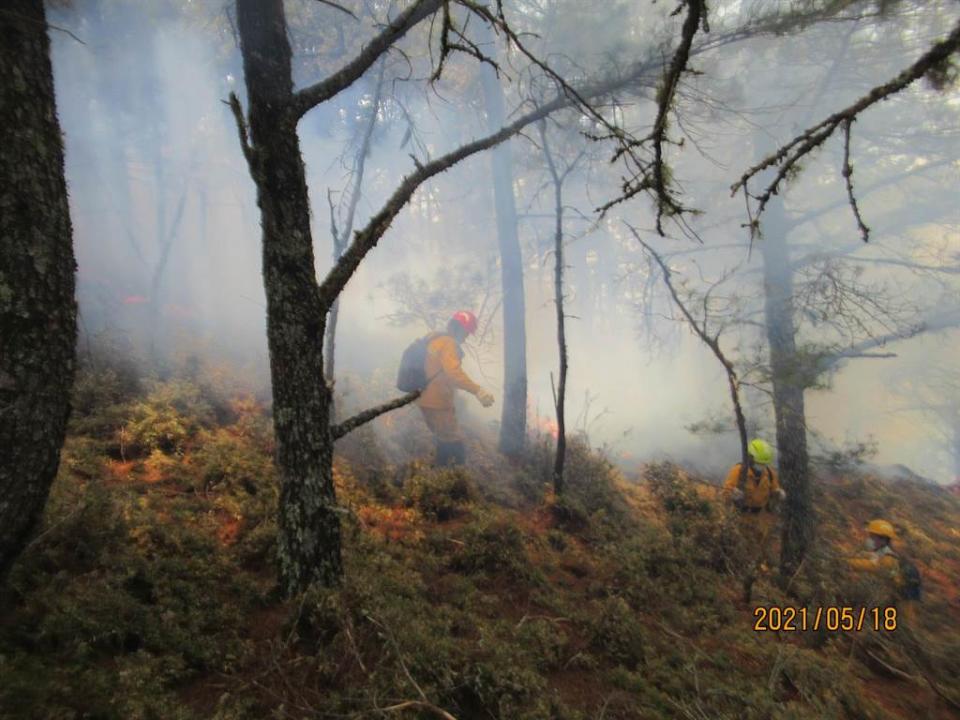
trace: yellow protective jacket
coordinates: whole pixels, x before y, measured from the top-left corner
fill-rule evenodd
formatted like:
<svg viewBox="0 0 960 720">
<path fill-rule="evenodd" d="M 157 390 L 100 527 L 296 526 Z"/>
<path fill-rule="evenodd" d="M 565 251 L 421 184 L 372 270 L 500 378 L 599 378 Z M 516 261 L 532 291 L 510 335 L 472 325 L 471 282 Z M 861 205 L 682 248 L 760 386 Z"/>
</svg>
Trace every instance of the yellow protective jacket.
<svg viewBox="0 0 960 720">
<path fill-rule="evenodd" d="M 766 508 L 769 502 L 771 494 L 780 488 L 776 471 L 772 467 L 768 466 L 760 471 L 759 477 L 753 469 L 748 469 L 742 489 L 744 496 L 744 506 L 753 509 L 759 509 Z M 729 472 L 724 483 L 724 494 L 728 497 L 732 496 L 732 491 L 739 486 L 739 482 L 741 463 L 736 463 Z"/>
<path fill-rule="evenodd" d="M 872 572 L 887 576 L 892 580 L 897 581 L 899 577 L 899 561 L 895 553 L 891 550 L 889 546 L 886 546 L 877 551 L 870 552 L 861 557 L 847 559 L 850 566 L 858 570 Z"/>
<path fill-rule="evenodd" d="M 421 407 L 431 409 L 452 409 L 454 405 L 454 393 L 458 388 L 476 395 L 482 388 L 463 371 L 461 366 L 462 352 L 454 339 L 450 335 L 437 334 L 428 344 L 424 371 L 429 382 L 417 402 Z"/>
<path fill-rule="evenodd" d="M 901 600 L 899 596 L 903 583 L 901 575 L 899 557 L 886 545 L 878 551 L 869 552 L 860 557 L 847 558 L 848 565 L 864 575 L 860 575 L 868 585 L 869 602 L 876 605 L 896 603 L 900 612 L 912 607 L 914 603 Z M 907 614 L 908 619 L 913 614 L 912 608 Z"/>
</svg>

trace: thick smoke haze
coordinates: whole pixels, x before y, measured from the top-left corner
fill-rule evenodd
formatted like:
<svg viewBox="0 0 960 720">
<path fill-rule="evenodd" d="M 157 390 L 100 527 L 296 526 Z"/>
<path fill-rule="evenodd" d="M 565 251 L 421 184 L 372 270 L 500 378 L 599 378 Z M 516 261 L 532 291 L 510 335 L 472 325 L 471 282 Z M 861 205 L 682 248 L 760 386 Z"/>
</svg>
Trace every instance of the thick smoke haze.
<svg viewBox="0 0 960 720">
<path fill-rule="evenodd" d="M 669 148 L 671 168 L 688 204 L 701 210 L 686 234 L 673 226 L 667 239 L 655 236 L 652 204 L 643 196 L 599 216 L 595 209 L 617 193 L 620 169 L 608 162 L 611 150 L 577 132 L 582 119 L 564 115 L 549 124 L 557 154 L 568 159 L 586 153 L 565 184 L 569 271 L 569 422 L 626 464 L 667 456 L 715 472 L 738 458 L 736 434 L 693 434 L 687 427 L 711 417 L 731 417 L 724 371 L 678 316 L 623 221 L 631 223 L 666 256 L 693 296 L 736 267 L 717 294 L 742 320 L 726 328 L 721 341 L 748 367 L 756 358 L 763 289 L 760 252 L 749 242 L 742 195 L 730 197 L 730 185 L 765 154 L 898 72 L 955 22 L 959 6 L 945 2 L 900 12 L 894 2 L 887 18 L 815 26 L 805 33 L 720 47 L 693 64 L 702 74 L 685 80 L 679 102 L 685 146 Z M 229 9 L 219 2 L 80 0 L 56 9 L 49 21 L 73 33 L 52 31 L 54 69 L 78 262 L 81 344 L 108 343 L 147 362 L 197 356 L 210 363 L 229 363 L 261 394 L 268 382 L 258 208 L 226 98 L 232 90 L 242 95 L 242 72 Z M 918 83 L 869 112 L 855 124 L 851 147 L 862 214 L 874 233 L 865 250 L 844 193 L 841 140 L 834 138 L 804 163 L 804 173 L 790 183 L 784 202 L 788 216 L 818 215 L 790 232 L 794 260 L 850 249 L 857 256 L 848 269 L 809 277 L 809 308 L 799 310 L 808 342 L 839 346 L 926 325 L 915 337 L 870 349 L 874 357 L 848 359 L 807 396 L 808 420 L 821 451 L 865 441 L 875 442 L 877 465 L 902 464 L 938 482 L 952 481 L 958 468 L 933 415 L 912 409 L 928 367 L 960 358 L 960 331 L 933 331 L 934 319 L 960 301 L 956 275 L 923 269 L 960 263 L 960 212 L 957 200 L 960 94 Z M 388 398 L 402 349 L 428 325 L 403 319 L 410 309 L 395 289 L 401 274 L 433 286 L 459 269 L 493 294 L 487 307 L 490 331 L 465 367 L 501 401 L 503 387 L 499 277 L 490 159 L 481 153 L 424 186 L 358 270 L 341 298 L 337 351 L 338 390 L 372 380 Z M 408 68 L 401 56 L 390 57 L 354 227 L 359 228 L 381 206 L 417 157 L 433 157 L 485 132 L 475 63 L 458 57 L 442 81 L 424 90 L 422 59 L 415 54 Z M 511 141 L 525 270 L 530 414 L 545 424 L 553 419 L 550 378 L 557 364 L 552 277 L 552 194 L 535 131 Z M 375 82 L 372 69 L 362 81 L 305 117 L 299 128 L 311 194 L 317 273 L 326 273 L 332 254 L 329 201 L 342 219 L 360 129 L 371 111 Z M 642 23 L 591 23 L 589 36 L 575 37 L 561 20 L 543 47 L 590 71 L 624 52 L 656 56 L 669 28 L 669 7 L 643 3 Z M 290 2 L 291 18 L 308 18 L 293 37 L 298 83 L 305 84 L 337 66 L 337 50 L 322 44 L 312 57 L 301 40 L 333 10 L 318 3 Z M 711 3 L 714 38 L 729 23 L 774 3 Z M 509 108 L 515 108 L 526 82 L 524 59 L 511 54 L 504 87 Z M 769 402 L 761 391 L 748 393 L 759 431 L 773 437 Z M 624 105 L 628 123 L 649 124 L 654 104 L 640 99 Z M 816 309 L 857 309 L 858 327 L 839 326 Z M 470 404 L 469 416 L 480 425 L 496 425 L 500 410 Z M 843 279 L 859 291 L 840 300 L 827 286 Z M 481 294 L 463 287 L 463 302 L 479 302 Z M 356 35 L 369 38 L 370 24 L 357 23 Z"/>
</svg>

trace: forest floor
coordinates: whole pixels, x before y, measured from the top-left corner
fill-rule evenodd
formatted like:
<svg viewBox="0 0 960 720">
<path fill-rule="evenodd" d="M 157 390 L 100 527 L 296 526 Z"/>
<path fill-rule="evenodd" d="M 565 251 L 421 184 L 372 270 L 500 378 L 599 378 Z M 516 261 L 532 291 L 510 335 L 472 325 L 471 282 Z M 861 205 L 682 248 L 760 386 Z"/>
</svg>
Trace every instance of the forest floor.
<svg viewBox="0 0 960 720">
<path fill-rule="evenodd" d="M 766 573 L 756 582 L 751 603 L 744 602 L 737 570 L 747 549 L 711 478 L 696 478 L 669 464 L 649 465 L 630 478 L 582 442 L 573 442 L 568 467 L 569 489 L 560 500 L 549 493 L 550 442 L 534 442 L 526 459 L 510 464 L 493 452 L 482 432 L 471 439 L 466 470 L 439 470 L 410 457 L 429 457 L 429 442 L 413 411 L 403 411 L 343 440 L 335 470 L 343 513 L 345 577 L 343 586 L 284 600 L 277 596 L 274 559 L 277 489 L 269 414 L 259 402 L 207 377 L 149 381 L 115 368 L 80 373 L 69 437 L 40 531 L 20 558 L 0 607 L 0 718 L 73 719 L 407 718 L 609 720 L 641 718 L 957 718 L 960 686 L 960 499 L 924 482 L 885 482 L 852 470 L 817 478 L 818 539 L 806 562 L 785 592 Z M 924 574 L 924 597 L 893 632 L 755 632 L 755 606 L 835 607 L 883 603 L 873 588 L 849 572 L 843 557 L 857 553 L 865 519 L 886 516 L 902 530 L 902 546 Z"/>
</svg>

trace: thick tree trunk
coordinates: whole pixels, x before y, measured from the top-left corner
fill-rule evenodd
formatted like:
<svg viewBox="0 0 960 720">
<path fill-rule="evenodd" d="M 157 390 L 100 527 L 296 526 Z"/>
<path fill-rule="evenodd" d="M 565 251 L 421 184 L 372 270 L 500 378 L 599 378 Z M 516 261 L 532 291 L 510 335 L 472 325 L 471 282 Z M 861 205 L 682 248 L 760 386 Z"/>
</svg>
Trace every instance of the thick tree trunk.
<svg viewBox="0 0 960 720">
<path fill-rule="evenodd" d="M 524 279 L 522 256 L 518 233 L 516 206 L 513 191 L 513 173 L 510 143 L 506 141 L 494 148 L 491 154 L 497 233 L 501 263 L 503 298 L 504 388 L 499 445 L 501 452 L 507 455 L 516 455 L 524 449 L 526 440 L 527 386 Z M 506 124 L 503 93 L 495 70 L 487 64 L 483 64 L 480 71 L 489 131 L 494 132 Z M 495 46 L 492 33 L 486 25 L 484 31 L 490 43 L 486 51 L 495 58 Z"/>
<path fill-rule="evenodd" d="M 0 14 L 0 170 L 0 396 L 0 583 L 24 546 L 43 509 L 57 469 L 69 411 L 69 397 L 73 379 L 76 340 L 75 265 L 64 169 L 61 133 L 57 118 L 45 15 L 42 0 L 7 0 Z"/>
<path fill-rule="evenodd" d="M 780 567 L 781 577 L 790 578 L 795 573 L 811 542 L 814 531 L 805 417 L 804 394 L 808 374 L 797 355 L 793 299 L 793 279 L 789 259 L 784 208 L 780 197 L 771 200 L 764 218 L 762 238 L 758 240 L 764 265 L 765 321 L 768 340 L 773 391 L 773 402 L 776 419 L 776 440 L 779 452 L 779 473 L 787 497 L 784 505 Z"/>
<path fill-rule="evenodd" d="M 282 586 L 288 595 L 304 589 L 312 583 L 335 584 L 342 575 L 341 534 L 333 481 L 333 438 L 331 431 L 332 394 L 324 378 L 323 349 L 325 310 L 320 303 L 315 275 L 307 187 L 291 101 L 292 93 L 291 59 L 282 0 L 237 0 L 237 17 L 249 105 L 252 170 L 255 179 L 262 222 L 262 260 L 267 303 L 267 328 L 273 398 L 273 412 L 281 486 L 279 522 L 279 556 Z"/>
</svg>

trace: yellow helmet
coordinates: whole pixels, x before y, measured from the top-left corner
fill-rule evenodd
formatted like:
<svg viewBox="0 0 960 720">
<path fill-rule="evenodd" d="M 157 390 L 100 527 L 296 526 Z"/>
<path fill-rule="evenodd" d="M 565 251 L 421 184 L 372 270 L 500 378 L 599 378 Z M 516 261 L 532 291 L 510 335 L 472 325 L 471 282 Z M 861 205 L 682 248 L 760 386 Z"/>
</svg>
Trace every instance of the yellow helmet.
<svg viewBox="0 0 960 720">
<path fill-rule="evenodd" d="M 749 444 L 747 449 L 749 454 L 756 463 L 762 465 L 771 465 L 774 453 L 773 449 L 768 443 L 761 439 L 754 439 Z"/>
<path fill-rule="evenodd" d="M 881 519 L 874 519 L 869 522 L 866 527 L 867 532 L 871 534 L 876 535 L 890 539 L 890 540 L 895 539 L 896 533 L 893 525 L 888 521 Z"/>
</svg>

